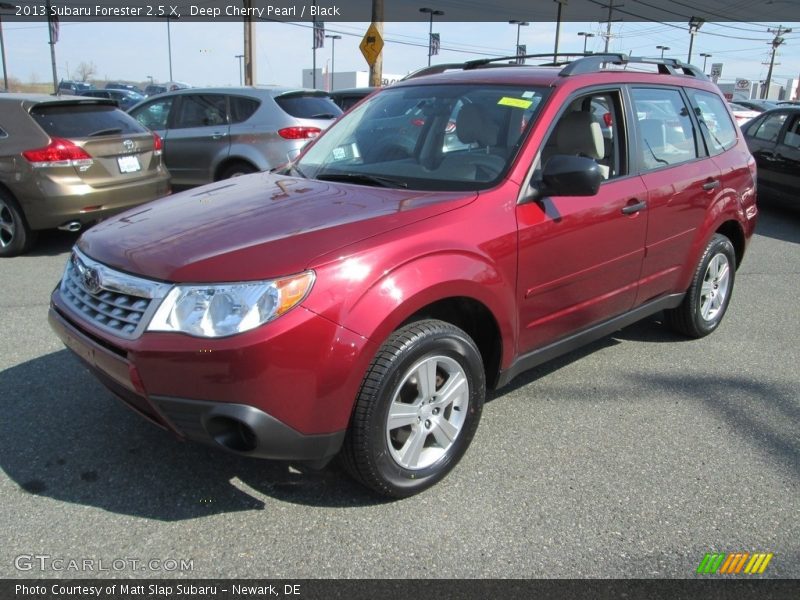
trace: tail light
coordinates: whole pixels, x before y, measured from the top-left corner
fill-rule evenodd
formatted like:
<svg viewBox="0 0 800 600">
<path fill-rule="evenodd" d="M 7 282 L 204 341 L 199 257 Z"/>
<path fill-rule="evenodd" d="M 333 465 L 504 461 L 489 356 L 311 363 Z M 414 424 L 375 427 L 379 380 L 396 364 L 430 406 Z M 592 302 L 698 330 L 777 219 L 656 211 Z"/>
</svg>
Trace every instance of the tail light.
<svg viewBox="0 0 800 600">
<path fill-rule="evenodd" d="M 312 139 L 316 137 L 321 133 L 321 129 L 317 127 L 301 126 L 296 126 L 294 127 L 289 127 L 278 130 L 278 133 L 282 138 L 291 140 L 308 139 Z"/>
<path fill-rule="evenodd" d="M 603 121 L 606 127 L 611 127 L 613 123 L 613 119 L 611 113 L 606 111 L 603 115 Z"/>
<path fill-rule="evenodd" d="M 27 150 L 22 152 L 23 157 L 31 163 L 33 167 L 40 168 L 44 167 L 89 166 L 93 164 L 93 159 L 84 149 L 69 140 L 54 137 L 48 145 L 42 148 Z"/>
<path fill-rule="evenodd" d="M 156 157 L 162 155 L 163 151 L 163 143 L 161 137 L 157 133 L 153 132 L 154 143 L 153 148 L 153 153 Z"/>
<path fill-rule="evenodd" d="M 421 118 L 412 118 L 410 122 L 413 126 L 418 127 L 423 127 L 425 123 L 425 119 Z"/>
</svg>

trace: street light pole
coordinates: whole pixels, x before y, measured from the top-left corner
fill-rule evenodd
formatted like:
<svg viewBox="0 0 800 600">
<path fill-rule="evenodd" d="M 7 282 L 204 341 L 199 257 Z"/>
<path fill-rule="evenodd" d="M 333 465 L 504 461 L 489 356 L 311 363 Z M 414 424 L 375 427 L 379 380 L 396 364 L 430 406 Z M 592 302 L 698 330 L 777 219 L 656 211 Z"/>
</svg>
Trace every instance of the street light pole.
<svg viewBox="0 0 800 600">
<path fill-rule="evenodd" d="M 522 26 L 529 26 L 529 22 L 513 19 L 515 20 L 508 20 L 509 24 L 516 25 L 517 27 L 516 43 L 514 55 L 519 57 L 521 55 L 520 50 L 520 30 Z M 524 59 L 518 57 L 517 64 L 524 64 Z"/>
<path fill-rule="evenodd" d="M 343 38 L 341 35 L 326 35 L 325 37 L 332 40 L 331 45 L 331 66 L 330 87 L 330 91 L 335 91 L 334 85 L 335 77 L 335 41 Z"/>
<path fill-rule="evenodd" d="M 243 84 L 243 76 L 242 65 L 242 61 L 244 57 L 244 54 L 238 54 L 234 56 L 237 58 L 239 62 L 239 72 L 240 86 L 244 85 Z"/>
<path fill-rule="evenodd" d="M 690 42 L 687 60 L 687 64 L 691 64 L 692 57 L 692 53 L 694 38 L 697 35 L 698 31 L 705 21 L 704 19 L 697 17 L 692 16 L 689 21 Z"/>
<path fill-rule="evenodd" d="M 584 37 L 584 41 L 583 52 L 585 55 L 587 52 L 587 44 L 588 38 L 593 37 L 595 37 L 595 34 L 587 32 L 578 32 L 578 35 Z"/>
<path fill-rule="evenodd" d="M 706 69 L 707 61 L 708 58 L 712 57 L 712 55 L 708 53 L 700 53 L 700 56 L 703 57 L 704 61 L 703 66 L 703 73 L 705 74 Z"/>
<path fill-rule="evenodd" d="M 433 20 L 434 16 L 441 16 L 445 14 L 444 11 L 434 9 L 425 7 L 419 9 L 419 12 L 431 15 L 430 16 L 429 36 L 428 59 L 428 66 L 432 65 L 431 64 L 432 48 L 432 30 Z"/>
<path fill-rule="evenodd" d="M 656 48 L 661 50 L 661 57 L 663 60 L 665 51 L 670 50 L 671 48 L 667 46 L 659 45 L 657 45 Z"/>
<path fill-rule="evenodd" d="M 170 23 L 171 19 L 176 19 L 179 17 L 167 15 L 158 15 L 158 17 L 166 19 L 167 26 L 168 40 L 168 53 L 169 75 L 169 82 L 174 81 L 173 76 L 172 60 L 171 45 L 171 32 Z"/>
</svg>

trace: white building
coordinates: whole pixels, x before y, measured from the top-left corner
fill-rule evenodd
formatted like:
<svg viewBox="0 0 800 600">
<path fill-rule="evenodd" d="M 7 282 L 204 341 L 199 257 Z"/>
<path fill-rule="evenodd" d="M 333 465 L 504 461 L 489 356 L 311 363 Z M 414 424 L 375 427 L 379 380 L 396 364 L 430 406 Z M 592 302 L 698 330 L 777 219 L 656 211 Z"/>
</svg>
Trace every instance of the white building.
<svg viewBox="0 0 800 600">
<path fill-rule="evenodd" d="M 331 73 L 319 68 L 316 71 L 316 85 L 314 85 L 313 73 L 312 69 L 302 69 L 302 87 L 307 88 L 314 88 L 327 91 L 331 91 L 369 86 L 369 71 L 352 71 Z M 382 79 L 382 86 L 390 85 L 401 79 L 403 75 L 390 74 L 384 73 Z M 331 80 L 333 80 L 333 87 L 331 87 Z"/>
</svg>

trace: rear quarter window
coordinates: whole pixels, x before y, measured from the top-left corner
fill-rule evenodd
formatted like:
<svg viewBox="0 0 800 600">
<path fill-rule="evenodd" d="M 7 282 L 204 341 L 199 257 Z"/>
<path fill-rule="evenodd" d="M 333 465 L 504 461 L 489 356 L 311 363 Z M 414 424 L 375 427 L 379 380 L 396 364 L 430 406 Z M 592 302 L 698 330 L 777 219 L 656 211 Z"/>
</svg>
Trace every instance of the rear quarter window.
<svg viewBox="0 0 800 600">
<path fill-rule="evenodd" d="M 332 119 L 342 114 L 341 110 L 328 96 L 324 96 L 297 94 L 285 95 L 275 97 L 275 101 L 283 111 L 296 118 L 313 119 Z"/>
<path fill-rule="evenodd" d="M 722 98 L 716 94 L 692 89 L 687 89 L 691 104 L 700 124 L 700 128 L 710 155 L 717 155 L 729 149 L 736 144 L 737 135 L 735 126 Z"/>
<path fill-rule="evenodd" d="M 237 96 L 229 96 L 230 118 L 230 123 L 240 123 L 247 120 L 253 115 L 260 105 L 259 101 L 255 99 Z"/>
<path fill-rule="evenodd" d="M 100 134 L 100 132 L 122 134 L 139 134 L 147 131 L 142 125 L 125 113 L 114 106 L 86 104 L 85 105 L 61 104 L 34 107 L 30 112 L 31 116 L 42 129 L 51 137 L 74 138 L 82 138 Z"/>
</svg>

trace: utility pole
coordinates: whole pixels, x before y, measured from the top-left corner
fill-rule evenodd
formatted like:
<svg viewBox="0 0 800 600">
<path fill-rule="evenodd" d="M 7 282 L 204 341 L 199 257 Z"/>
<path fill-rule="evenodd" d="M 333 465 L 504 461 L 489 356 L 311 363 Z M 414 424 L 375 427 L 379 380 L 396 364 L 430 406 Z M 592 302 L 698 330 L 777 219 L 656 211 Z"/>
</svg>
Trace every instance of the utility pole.
<svg viewBox="0 0 800 600">
<path fill-rule="evenodd" d="M 768 29 L 769 34 L 774 32 L 775 36 L 771 43 L 772 49 L 770 63 L 767 76 L 763 90 L 762 89 L 761 99 L 767 99 L 769 92 L 773 70 L 776 52 L 779 46 L 785 42 L 783 35 L 784 34 L 793 32 L 791 28 L 785 28 L 781 25 L 776 29 Z"/>
<path fill-rule="evenodd" d="M 372 0 L 372 22 L 382 39 L 383 36 L 384 4 L 384 0 Z M 375 61 L 369 70 L 369 85 L 373 87 L 380 87 L 382 83 L 382 70 L 383 54 L 381 50 Z"/>
<path fill-rule="evenodd" d="M 250 15 L 252 14 L 252 0 L 243 0 L 244 7 L 246 10 L 246 15 L 244 19 L 244 83 L 247 87 L 256 85 L 256 52 L 255 29 L 255 23 Z"/>
<path fill-rule="evenodd" d="M 614 0 L 608 0 L 608 21 L 606 21 L 606 32 L 599 34 L 604 37 L 606 41 L 605 46 L 602 51 L 608 55 L 608 45 L 611 41 L 611 38 L 614 37 L 611 33 L 611 25 L 614 21 Z M 617 9 L 626 6 L 623 4 L 617 4 Z M 604 3 L 599 6 L 606 6 Z"/>
<path fill-rule="evenodd" d="M 244 57 L 244 55 L 242 54 L 238 54 L 234 57 L 238 59 L 239 84 L 241 87 L 243 84 L 242 61 Z"/>
</svg>

